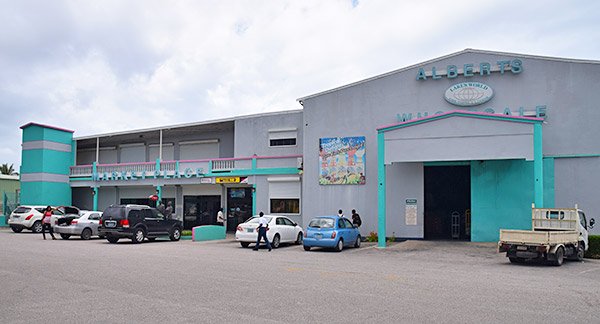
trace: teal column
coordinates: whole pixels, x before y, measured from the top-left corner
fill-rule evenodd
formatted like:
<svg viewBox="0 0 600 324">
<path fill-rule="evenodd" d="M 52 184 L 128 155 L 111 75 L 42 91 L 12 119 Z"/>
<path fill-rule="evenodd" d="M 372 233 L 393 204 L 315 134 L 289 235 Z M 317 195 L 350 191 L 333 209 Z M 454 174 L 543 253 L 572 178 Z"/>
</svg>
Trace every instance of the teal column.
<svg viewBox="0 0 600 324">
<path fill-rule="evenodd" d="M 252 171 L 255 171 L 257 167 L 257 160 L 254 156 L 252 159 L 252 163 L 251 165 Z"/>
<path fill-rule="evenodd" d="M 384 132 L 379 132 L 377 137 L 378 153 L 378 248 L 385 248 L 386 244 L 386 183 L 385 160 L 385 141 Z"/>
<path fill-rule="evenodd" d="M 208 174 L 212 174 L 212 166 L 213 168 L 212 160 L 211 160 L 209 161 L 208 162 Z"/>
<path fill-rule="evenodd" d="M 157 206 L 161 203 L 162 197 L 162 187 L 160 186 L 158 186 L 156 187 L 158 199 L 157 202 Z"/>
<path fill-rule="evenodd" d="M 544 200 L 543 198 L 544 194 L 543 185 L 544 187 L 543 172 L 543 149 L 542 145 L 543 141 L 542 130 L 542 123 L 535 123 L 534 126 L 534 187 L 534 201 L 537 208 L 544 208 Z"/>
<path fill-rule="evenodd" d="M 93 192 L 93 210 L 96 211 L 98 210 L 98 191 L 99 191 L 97 187 L 93 187 L 95 188 L 92 188 Z"/>
<path fill-rule="evenodd" d="M 252 215 L 256 215 L 256 186 L 254 183 L 252 186 Z"/>
</svg>

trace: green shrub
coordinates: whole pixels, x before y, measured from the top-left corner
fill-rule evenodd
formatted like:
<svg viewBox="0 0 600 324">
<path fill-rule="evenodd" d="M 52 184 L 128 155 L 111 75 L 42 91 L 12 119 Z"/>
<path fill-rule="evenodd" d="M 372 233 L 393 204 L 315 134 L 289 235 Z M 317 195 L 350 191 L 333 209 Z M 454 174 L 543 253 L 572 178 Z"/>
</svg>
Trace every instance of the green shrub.
<svg viewBox="0 0 600 324">
<path fill-rule="evenodd" d="M 588 239 L 589 243 L 589 246 L 587 251 L 586 252 L 585 257 L 588 258 L 600 259 L 600 235 L 590 235 Z"/>
<path fill-rule="evenodd" d="M 183 230 L 181 233 L 182 236 L 192 236 L 192 231 L 190 230 Z"/>
<path fill-rule="evenodd" d="M 366 237 L 366 241 L 369 242 L 377 242 L 378 240 L 378 236 L 376 232 L 370 232 L 368 236 Z"/>
</svg>

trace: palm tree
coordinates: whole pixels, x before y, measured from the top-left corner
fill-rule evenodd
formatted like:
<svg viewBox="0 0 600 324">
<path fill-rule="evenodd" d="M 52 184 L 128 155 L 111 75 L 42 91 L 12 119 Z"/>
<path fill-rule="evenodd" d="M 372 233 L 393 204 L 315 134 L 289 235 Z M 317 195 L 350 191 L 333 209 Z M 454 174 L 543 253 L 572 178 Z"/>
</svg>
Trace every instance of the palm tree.
<svg viewBox="0 0 600 324">
<path fill-rule="evenodd" d="M 13 164 L 10 164 L 10 166 L 7 164 L 4 164 L 0 165 L 0 174 L 8 175 L 12 175 L 16 174 L 16 173 L 13 167 Z"/>
</svg>

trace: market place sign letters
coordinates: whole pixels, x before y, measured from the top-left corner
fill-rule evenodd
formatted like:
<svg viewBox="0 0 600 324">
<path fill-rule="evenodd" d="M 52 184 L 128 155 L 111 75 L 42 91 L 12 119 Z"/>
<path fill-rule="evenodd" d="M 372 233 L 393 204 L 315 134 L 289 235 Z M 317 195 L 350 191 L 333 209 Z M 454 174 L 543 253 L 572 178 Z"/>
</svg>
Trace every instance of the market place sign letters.
<svg viewBox="0 0 600 324">
<path fill-rule="evenodd" d="M 487 62 L 481 62 L 478 67 L 470 63 L 466 64 L 460 69 L 455 65 L 447 65 L 446 70 L 439 70 L 435 67 L 431 67 L 431 71 L 427 71 L 423 68 L 419 68 L 416 78 L 417 81 L 424 81 L 429 79 L 436 80 L 444 78 L 453 79 L 461 75 L 465 77 L 472 77 L 476 75 L 483 76 L 488 76 L 493 72 L 500 72 L 500 74 L 505 74 L 505 71 L 509 71 L 513 74 L 520 74 L 523 70 L 523 65 L 521 60 L 517 59 L 512 60 L 499 60 L 493 65 Z"/>
<path fill-rule="evenodd" d="M 156 170 L 148 174 L 144 171 L 140 172 L 130 171 L 125 171 L 119 172 L 115 171 L 111 172 L 94 173 L 92 177 L 94 181 L 112 181 L 123 180 L 127 181 L 132 180 L 158 179 L 172 179 L 191 178 L 193 177 L 200 178 L 204 177 L 203 167 L 194 169 L 190 168 L 186 168 L 182 174 L 179 170 L 175 170 L 173 174 L 168 174 L 167 170 Z"/>
</svg>

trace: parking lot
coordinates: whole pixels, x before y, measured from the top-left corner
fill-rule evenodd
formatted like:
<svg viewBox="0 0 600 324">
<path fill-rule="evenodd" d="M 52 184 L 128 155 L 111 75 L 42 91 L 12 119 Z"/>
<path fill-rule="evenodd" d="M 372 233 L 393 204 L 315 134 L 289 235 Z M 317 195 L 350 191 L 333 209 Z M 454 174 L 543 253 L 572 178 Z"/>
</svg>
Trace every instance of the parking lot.
<svg viewBox="0 0 600 324">
<path fill-rule="evenodd" d="M 359 249 L 346 249 L 340 253 L 318 250 L 306 252 L 299 246 L 287 246 L 271 251 L 245 249 L 232 240 L 205 242 L 172 242 L 165 240 L 132 245 L 129 240 L 110 245 L 104 240 L 42 240 L 41 235 L 26 232 L 17 235 L 3 228 L 0 232 L 0 323 L 54 322 L 307 322 L 528 322 L 598 322 L 600 301 L 600 261 L 587 259 L 583 262 L 567 262 L 561 267 L 538 265 L 513 265 L 501 254 L 496 253 L 494 243 L 408 241 L 393 244 L 389 249 L 381 250 L 368 242 Z"/>
</svg>

